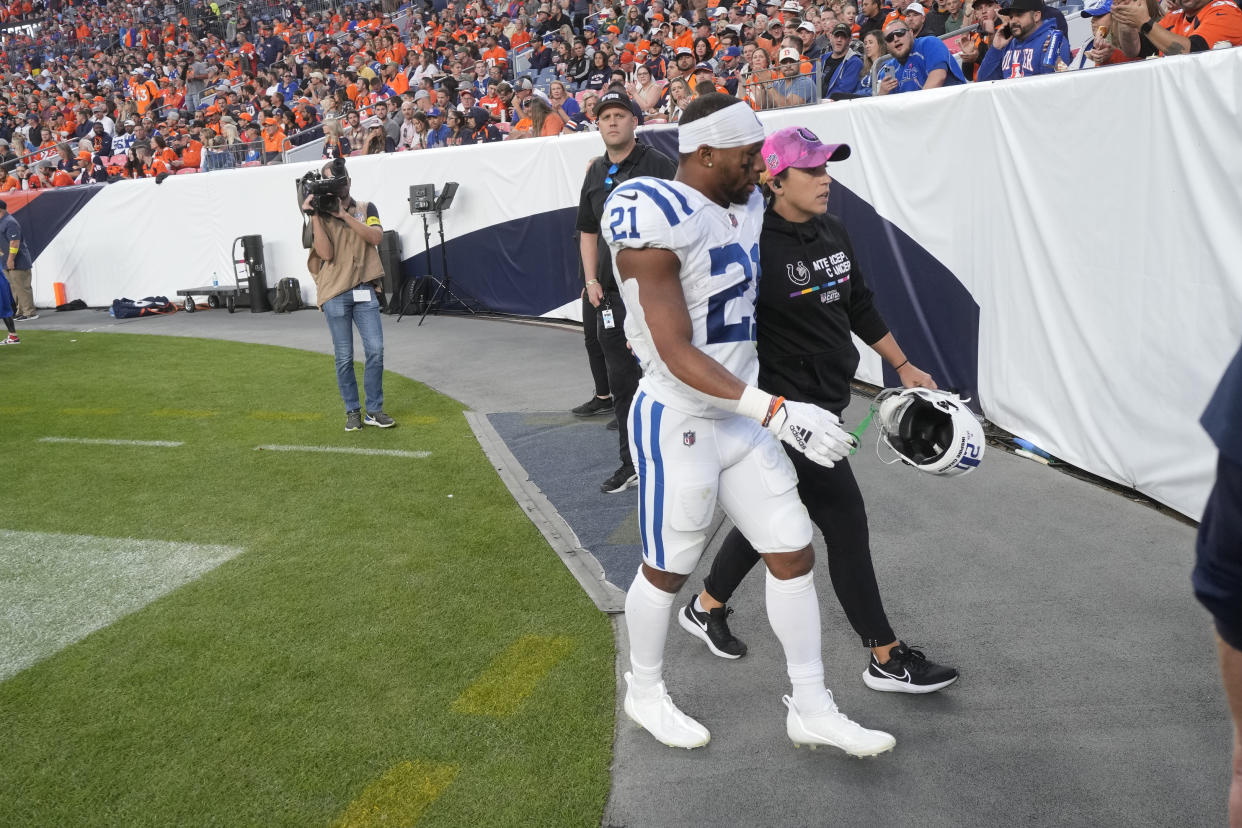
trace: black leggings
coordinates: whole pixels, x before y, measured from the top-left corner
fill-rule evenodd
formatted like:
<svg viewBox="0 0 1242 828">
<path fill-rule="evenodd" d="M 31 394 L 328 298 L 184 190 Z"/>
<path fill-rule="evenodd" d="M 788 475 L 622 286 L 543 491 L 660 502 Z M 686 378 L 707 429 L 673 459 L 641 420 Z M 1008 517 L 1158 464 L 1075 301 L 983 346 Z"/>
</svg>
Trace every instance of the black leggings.
<svg viewBox="0 0 1242 828">
<path fill-rule="evenodd" d="M 831 582 L 840 603 L 852 627 L 868 647 L 882 646 L 896 639 L 885 613 L 878 589 L 871 557 L 868 526 L 863 498 L 847 461 L 839 461 L 832 469 L 817 465 L 786 445 L 799 477 L 798 492 L 813 521 L 824 534 Z M 726 604 L 740 583 L 761 557 L 735 526 L 726 538 L 715 558 L 705 584 L 706 593 Z"/>
<path fill-rule="evenodd" d="M 13 334 L 15 333 L 15 329 L 14 322 L 12 317 L 5 317 L 3 321 L 8 332 L 8 333 Z"/>
<path fill-rule="evenodd" d="M 584 295 L 582 301 L 582 313 L 585 343 L 596 396 L 601 398 L 611 396 L 604 351 L 597 334 L 597 310 Z"/>
</svg>

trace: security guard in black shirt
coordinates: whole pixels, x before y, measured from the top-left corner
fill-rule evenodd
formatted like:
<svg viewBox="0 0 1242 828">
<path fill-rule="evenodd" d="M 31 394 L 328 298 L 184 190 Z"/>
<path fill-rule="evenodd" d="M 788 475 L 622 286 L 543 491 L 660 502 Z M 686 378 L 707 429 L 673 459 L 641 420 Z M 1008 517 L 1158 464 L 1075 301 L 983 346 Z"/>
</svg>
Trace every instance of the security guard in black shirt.
<svg viewBox="0 0 1242 828">
<path fill-rule="evenodd" d="M 613 274 L 609 251 L 600 234 L 604 203 L 610 192 L 620 183 L 641 176 L 673 179 L 677 169 L 676 162 L 651 147 L 635 142 L 637 122 L 630 99 L 622 92 L 610 92 L 602 96 L 596 108 L 597 123 L 606 148 L 605 154 L 593 160 L 587 172 L 582 189 L 576 225 L 580 235 L 579 244 L 585 278 L 585 295 L 590 307 L 596 311 L 593 321 L 584 312 L 584 325 L 594 324 L 605 359 L 609 386 L 612 394 L 620 441 L 620 468 L 601 485 L 601 490 L 608 493 L 621 492 L 637 484 L 637 477 L 630 454 L 626 421 L 631 400 L 636 392 L 641 373 L 639 365 L 627 346 L 624 330 L 625 307 Z"/>
</svg>

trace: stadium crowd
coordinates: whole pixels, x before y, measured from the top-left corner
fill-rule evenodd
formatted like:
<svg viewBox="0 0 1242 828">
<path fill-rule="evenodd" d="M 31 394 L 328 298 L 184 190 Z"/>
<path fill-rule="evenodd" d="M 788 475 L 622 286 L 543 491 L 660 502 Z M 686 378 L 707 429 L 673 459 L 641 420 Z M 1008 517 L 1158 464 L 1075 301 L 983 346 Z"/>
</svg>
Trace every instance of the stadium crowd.
<svg viewBox="0 0 1242 828">
<path fill-rule="evenodd" d="M 323 139 L 322 157 L 416 150 L 590 130 L 600 95 L 623 89 L 644 122 L 676 122 L 687 103 L 706 90 L 723 91 L 762 109 L 908 92 L 974 81 L 1008 79 L 1242 44 L 1242 11 L 1234 0 L 1087 0 L 1092 35 L 1084 44 L 1070 44 L 1064 14 L 1038 0 L 900 0 L 780 0 L 510 0 L 453 0 L 440 8 L 377 4 L 271 6 L 159 5 L 129 0 L 16 0 L 0 12 L 0 64 L 8 68 L 0 84 L 0 192 L 280 162 L 291 148 Z"/>
</svg>

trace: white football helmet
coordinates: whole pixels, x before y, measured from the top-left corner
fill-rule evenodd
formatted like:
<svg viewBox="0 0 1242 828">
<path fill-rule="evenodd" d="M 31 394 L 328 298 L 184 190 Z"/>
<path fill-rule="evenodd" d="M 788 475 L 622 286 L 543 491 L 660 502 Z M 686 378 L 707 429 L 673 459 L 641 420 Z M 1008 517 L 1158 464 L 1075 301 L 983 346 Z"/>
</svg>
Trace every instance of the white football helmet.
<svg viewBox="0 0 1242 828">
<path fill-rule="evenodd" d="M 968 473 L 979 465 L 983 457 L 986 443 L 981 424 L 957 394 L 923 388 L 885 389 L 877 395 L 874 405 L 879 431 L 877 446 L 882 442 L 895 452 L 897 459 L 923 472 L 943 476 L 956 476 Z"/>
</svg>

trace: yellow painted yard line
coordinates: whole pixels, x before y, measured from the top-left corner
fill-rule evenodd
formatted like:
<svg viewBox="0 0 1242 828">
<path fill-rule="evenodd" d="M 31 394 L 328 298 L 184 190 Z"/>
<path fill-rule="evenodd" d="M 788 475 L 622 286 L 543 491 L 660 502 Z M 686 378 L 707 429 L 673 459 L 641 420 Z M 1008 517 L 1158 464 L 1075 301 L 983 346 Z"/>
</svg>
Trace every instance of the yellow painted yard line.
<svg viewBox="0 0 1242 828">
<path fill-rule="evenodd" d="M 323 413 L 297 412 L 267 411 L 251 411 L 249 417 L 253 419 L 276 421 L 310 421 L 323 419 Z"/>
<path fill-rule="evenodd" d="M 14 415 L 30 413 L 34 411 L 34 407 L 30 406 L 0 406 L 0 415 Z"/>
<path fill-rule="evenodd" d="M 492 663 L 452 704 L 452 710 L 459 713 L 498 717 L 512 715 L 533 691 L 538 683 L 556 663 L 572 649 L 573 641 L 567 637 L 549 637 L 526 635 L 516 641 L 495 659 Z"/>
<path fill-rule="evenodd" d="M 87 416 L 107 416 L 116 415 L 120 413 L 122 409 L 116 408 L 62 408 L 59 413 L 64 415 Z"/>
<path fill-rule="evenodd" d="M 174 409 L 166 408 L 152 411 L 150 416 L 174 418 L 204 419 L 216 416 L 219 412 L 212 410 L 202 410 Z"/>
<path fill-rule="evenodd" d="M 416 416 L 402 417 L 402 423 L 412 425 L 430 425 L 439 422 L 440 417 L 430 416 L 422 415 L 424 416 Z"/>
<path fill-rule="evenodd" d="M 387 828 L 414 825 L 430 805 L 438 799 L 453 781 L 459 772 L 458 765 L 425 762 L 421 761 L 404 761 L 390 769 L 382 777 L 368 785 L 348 807 L 334 824 L 335 828 L 371 828 L 378 825 Z"/>
</svg>

